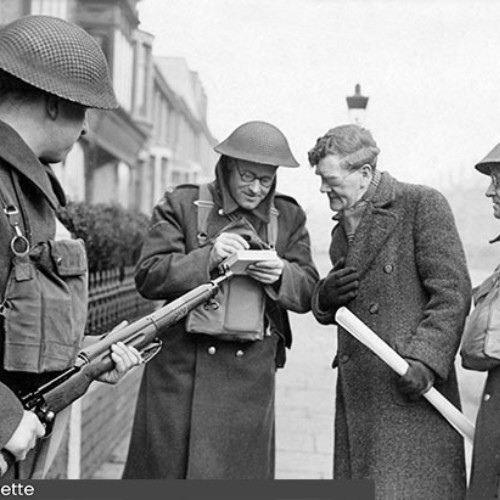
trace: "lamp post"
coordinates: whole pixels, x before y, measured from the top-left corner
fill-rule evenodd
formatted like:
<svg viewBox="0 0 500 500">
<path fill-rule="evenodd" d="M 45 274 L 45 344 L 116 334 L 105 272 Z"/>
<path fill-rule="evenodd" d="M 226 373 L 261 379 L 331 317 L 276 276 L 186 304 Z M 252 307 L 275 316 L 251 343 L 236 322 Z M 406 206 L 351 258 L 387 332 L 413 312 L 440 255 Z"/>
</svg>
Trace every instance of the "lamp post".
<svg viewBox="0 0 500 500">
<path fill-rule="evenodd" d="M 359 83 L 355 85 L 355 90 L 354 95 L 346 97 L 350 122 L 363 127 L 364 123 L 366 114 L 366 110 L 369 98 L 361 94 L 361 88 Z"/>
</svg>

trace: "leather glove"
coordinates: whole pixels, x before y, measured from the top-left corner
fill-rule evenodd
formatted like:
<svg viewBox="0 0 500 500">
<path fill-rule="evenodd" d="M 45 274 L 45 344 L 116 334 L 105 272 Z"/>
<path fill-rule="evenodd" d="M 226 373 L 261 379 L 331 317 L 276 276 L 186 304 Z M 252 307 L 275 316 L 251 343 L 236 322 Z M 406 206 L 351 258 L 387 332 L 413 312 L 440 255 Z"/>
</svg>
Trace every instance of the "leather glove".
<svg viewBox="0 0 500 500">
<path fill-rule="evenodd" d="M 345 258 L 342 258 L 337 261 L 332 269 L 326 277 L 323 282 L 318 293 L 318 302 L 321 310 L 325 311 L 337 309 L 357 296 L 359 285 L 359 275 L 356 269 L 352 267 L 344 267 Z"/>
<path fill-rule="evenodd" d="M 428 391 L 433 385 L 435 378 L 434 372 L 423 363 L 419 361 L 411 359 L 405 359 L 409 363 L 409 367 L 407 371 L 398 381 L 398 386 L 400 391 L 408 396 L 411 400 L 415 401 Z"/>
</svg>

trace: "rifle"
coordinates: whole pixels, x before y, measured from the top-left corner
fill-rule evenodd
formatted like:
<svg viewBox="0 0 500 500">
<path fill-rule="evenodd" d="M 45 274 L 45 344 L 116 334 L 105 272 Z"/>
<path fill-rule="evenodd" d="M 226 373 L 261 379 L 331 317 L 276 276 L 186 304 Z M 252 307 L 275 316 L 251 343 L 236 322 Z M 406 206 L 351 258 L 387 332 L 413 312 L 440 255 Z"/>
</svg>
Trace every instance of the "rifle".
<svg viewBox="0 0 500 500">
<path fill-rule="evenodd" d="M 98 341 L 87 347 L 80 350 L 72 366 L 46 383 L 27 394 L 19 395 L 20 399 L 25 409 L 34 412 L 45 426 L 49 436 L 56 414 L 84 395 L 88 390 L 92 382 L 103 374 L 113 369 L 114 364 L 110 356 L 112 344 L 121 341 L 126 345 L 134 347 L 140 351 L 145 362 L 149 361 L 161 348 L 161 341 L 156 337 L 164 329 L 173 325 L 183 318 L 193 309 L 203 304 L 208 305 L 219 289 L 222 283 L 232 276 L 232 271 L 226 273 L 212 280 L 197 287 L 152 313 L 126 326 L 114 330 L 100 337 Z M 10 467 L 14 458 L 11 453 L 1 449 L 0 453 Z M 4 474 L 7 470 L 0 470 L 0 476 Z"/>
</svg>

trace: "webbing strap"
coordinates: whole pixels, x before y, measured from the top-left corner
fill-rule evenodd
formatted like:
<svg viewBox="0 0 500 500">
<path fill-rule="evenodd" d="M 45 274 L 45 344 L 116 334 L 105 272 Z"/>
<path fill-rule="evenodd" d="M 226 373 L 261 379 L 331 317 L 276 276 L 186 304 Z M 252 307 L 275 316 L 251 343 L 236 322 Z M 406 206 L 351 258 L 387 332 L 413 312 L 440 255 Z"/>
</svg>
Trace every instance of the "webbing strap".
<svg viewBox="0 0 500 500">
<path fill-rule="evenodd" d="M 199 245 L 202 246 L 206 241 L 208 237 L 207 232 L 207 223 L 210 212 L 214 204 L 212 195 L 208 184 L 206 183 L 199 186 L 199 199 L 194 202 L 197 207 L 197 236 Z"/>
<path fill-rule="evenodd" d="M 214 204 L 212 194 L 208 182 L 199 186 L 199 199 L 194 202 L 197 207 L 198 212 L 197 213 L 197 237 L 200 246 L 204 244 L 208 238 L 207 229 L 208 216 Z M 277 239 L 278 233 L 278 218 L 279 212 L 273 204 L 270 211 L 270 222 L 267 226 L 268 243 L 274 249 Z"/>
<path fill-rule="evenodd" d="M 29 240 L 24 235 L 19 225 L 20 219 L 20 212 L 7 191 L 3 191 L 0 183 L 0 203 L 12 229 L 13 235 L 10 246 L 13 253 L 18 256 L 26 256 L 30 248 Z M 16 176 L 12 174 L 14 186 L 16 190 L 18 194 L 18 181 Z"/>
</svg>

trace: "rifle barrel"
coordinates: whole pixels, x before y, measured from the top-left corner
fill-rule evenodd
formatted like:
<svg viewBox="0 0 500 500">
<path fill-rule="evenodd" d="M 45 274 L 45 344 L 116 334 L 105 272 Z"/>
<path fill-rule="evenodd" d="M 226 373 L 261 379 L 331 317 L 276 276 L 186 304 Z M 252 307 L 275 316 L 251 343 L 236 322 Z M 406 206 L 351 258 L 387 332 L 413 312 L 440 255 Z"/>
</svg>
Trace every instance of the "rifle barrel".
<svg viewBox="0 0 500 500">
<path fill-rule="evenodd" d="M 108 355 L 111 345 L 120 341 L 130 346 L 141 348 L 152 342 L 157 335 L 159 331 L 176 323 L 183 318 L 193 309 L 206 302 L 215 295 L 221 283 L 229 278 L 233 273 L 227 273 L 209 282 L 202 284 L 154 312 L 122 328 L 110 332 L 99 341 L 80 351 L 76 365 L 81 366 L 103 355 Z"/>
</svg>

